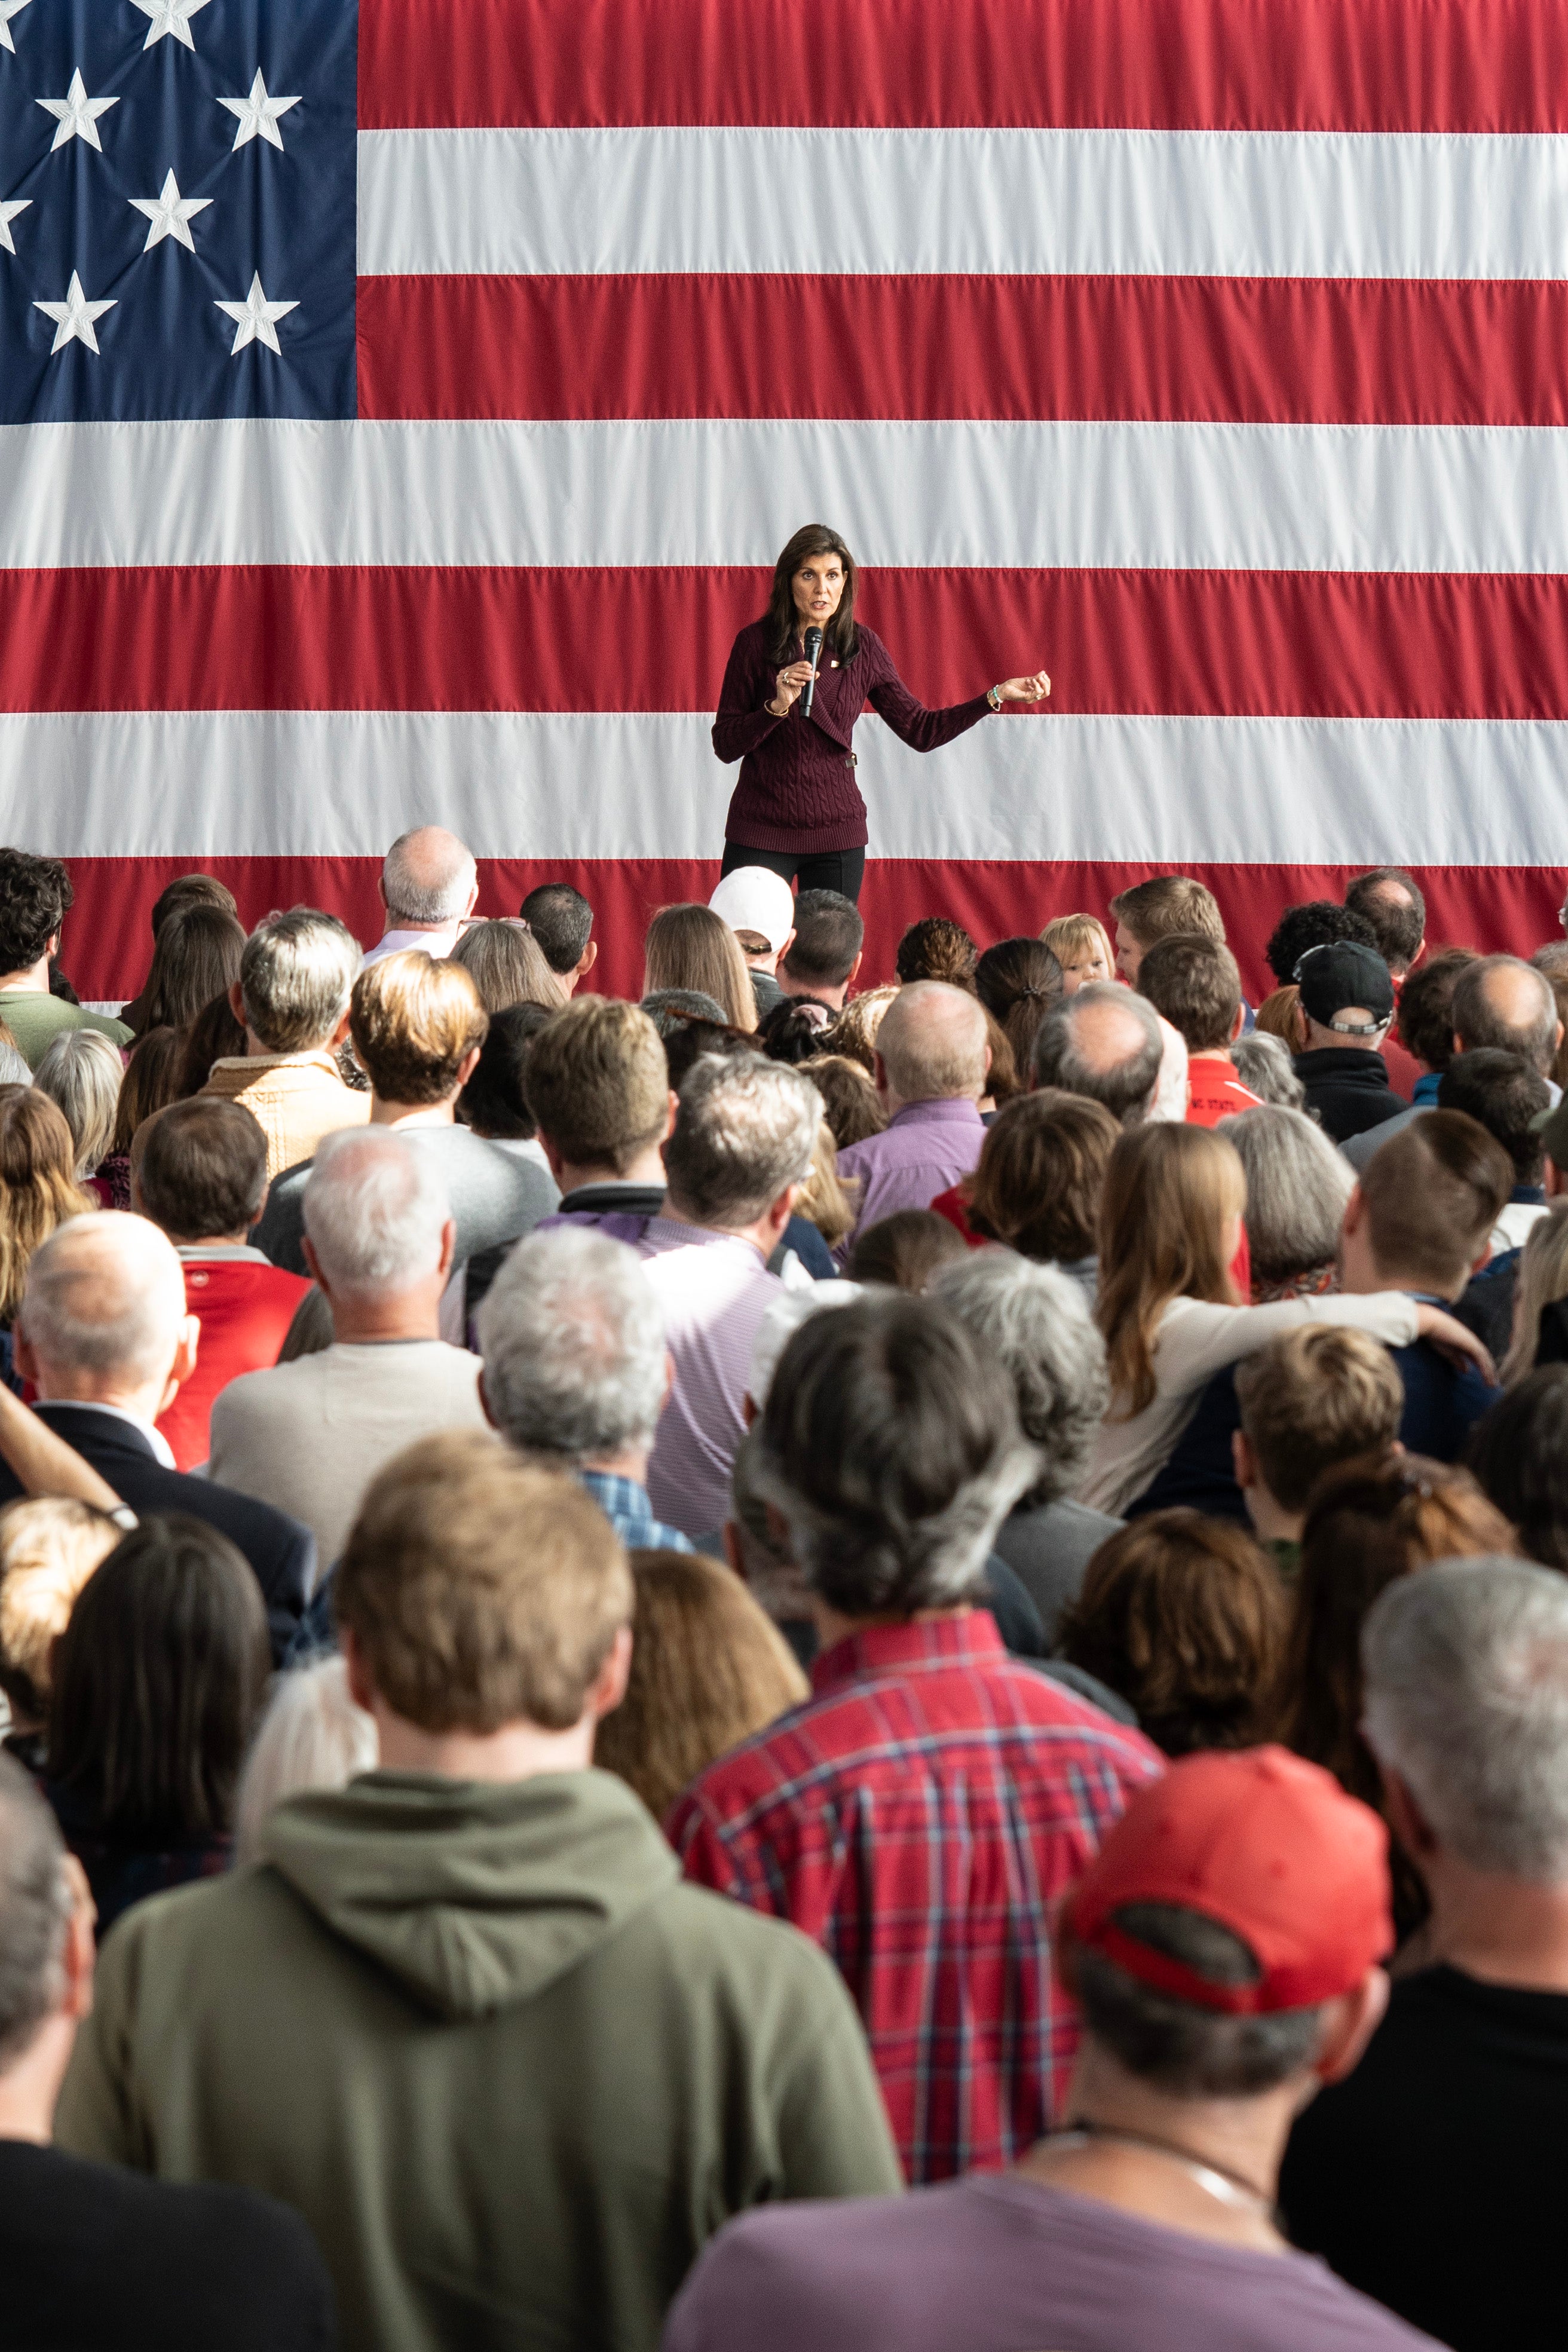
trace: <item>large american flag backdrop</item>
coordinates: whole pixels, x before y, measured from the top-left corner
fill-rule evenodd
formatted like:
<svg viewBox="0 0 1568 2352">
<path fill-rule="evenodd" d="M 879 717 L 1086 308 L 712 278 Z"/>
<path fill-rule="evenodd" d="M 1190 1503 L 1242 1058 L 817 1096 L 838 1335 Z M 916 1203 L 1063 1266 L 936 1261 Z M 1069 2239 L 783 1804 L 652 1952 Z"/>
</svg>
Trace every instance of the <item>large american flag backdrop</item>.
<svg viewBox="0 0 1568 2352">
<path fill-rule="evenodd" d="M 1422 871 L 1439 935 L 1528 947 L 1552 930 L 1568 845 L 1568 13 L 1557 0 L 0 0 L 0 834 L 69 859 L 79 893 L 66 958 L 83 996 L 113 998 L 141 978 L 151 898 L 193 863 L 226 876 L 247 916 L 305 898 L 375 934 L 378 856 L 405 824 L 443 820 L 479 852 L 491 913 L 548 874 L 575 877 L 599 908 L 610 984 L 633 985 L 647 910 L 711 887 L 731 783 L 707 734 L 731 634 L 759 611 L 775 551 L 803 520 L 834 522 L 868 569 L 862 607 L 923 699 L 943 703 L 1043 661 L 1057 683 L 1049 715 L 1007 716 L 921 761 L 868 715 L 858 737 L 875 856 L 864 898 L 877 967 L 903 921 L 940 908 L 987 935 L 1027 928 L 1162 866 L 1200 872 L 1218 892 L 1250 974 L 1278 906 L 1384 860 Z"/>
</svg>

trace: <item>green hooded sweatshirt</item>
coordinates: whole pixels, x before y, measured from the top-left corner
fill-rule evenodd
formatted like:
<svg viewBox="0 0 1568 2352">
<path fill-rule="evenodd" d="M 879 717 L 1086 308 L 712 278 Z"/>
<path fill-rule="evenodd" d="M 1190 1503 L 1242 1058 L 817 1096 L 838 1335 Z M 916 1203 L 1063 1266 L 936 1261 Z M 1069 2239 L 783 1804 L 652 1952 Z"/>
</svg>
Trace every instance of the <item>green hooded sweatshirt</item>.
<svg viewBox="0 0 1568 2352">
<path fill-rule="evenodd" d="M 686 1884 L 649 1814 L 619 1780 L 594 1769 L 496 1785 L 384 1772 L 282 1805 L 268 1822 L 266 1863 L 134 1906 L 105 1940 L 94 2011 L 79 2040 L 56 2125 L 63 2147 L 170 2179 L 245 2184 L 291 2202 L 312 2227 L 335 2280 L 344 2346 L 361 2352 L 655 2352 L 666 2308 L 703 2242 L 731 2216 L 765 2200 L 888 2191 L 901 2186 L 898 2164 L 858 2015 L 832 1963 L 796 1930 Z"/>
</svg>

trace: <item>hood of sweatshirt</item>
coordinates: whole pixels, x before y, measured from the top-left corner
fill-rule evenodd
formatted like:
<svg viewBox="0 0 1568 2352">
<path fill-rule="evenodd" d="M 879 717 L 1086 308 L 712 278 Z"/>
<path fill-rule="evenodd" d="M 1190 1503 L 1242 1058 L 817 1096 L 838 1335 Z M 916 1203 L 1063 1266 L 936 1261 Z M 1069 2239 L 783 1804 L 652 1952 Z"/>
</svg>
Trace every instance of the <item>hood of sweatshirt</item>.
<svg viewBox="0 0 1568 2352">
<path fill-rule="evenodd" d="M 313 1792 L 283 1803 L 271 1817 L 263 1838 L 263 1853 L 328 1929 L 376 1962 L 427 2009 L 451 2019 L 488 2016 L 535 1996 L 678 1882 L 679 1865 L 649 1814 L 626 1784 L 606 1772 L 590 1769 L 506 1783 L 481 1783 L 395 1772 L 368 1774 L 341 1791 Z"/>
</svg>

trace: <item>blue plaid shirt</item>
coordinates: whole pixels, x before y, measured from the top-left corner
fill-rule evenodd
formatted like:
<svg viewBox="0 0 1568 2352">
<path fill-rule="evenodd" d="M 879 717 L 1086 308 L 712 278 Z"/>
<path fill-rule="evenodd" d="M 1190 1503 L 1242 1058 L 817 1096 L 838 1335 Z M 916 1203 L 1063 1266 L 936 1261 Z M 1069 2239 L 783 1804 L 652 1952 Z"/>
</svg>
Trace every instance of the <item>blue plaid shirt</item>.
<svg viewBox="0 0 1568 2352">
<path fill-rule="evenodd" d="M 579 1474 L 582 1485 L 602 1509 L 628 1549 L 661 1549 L 692 1551 L 695 1548 L 682 1533 L 655 1519 L 646 1488 L 638 1482 L 626 1476 L 585 1469 Z"/>
</svg>

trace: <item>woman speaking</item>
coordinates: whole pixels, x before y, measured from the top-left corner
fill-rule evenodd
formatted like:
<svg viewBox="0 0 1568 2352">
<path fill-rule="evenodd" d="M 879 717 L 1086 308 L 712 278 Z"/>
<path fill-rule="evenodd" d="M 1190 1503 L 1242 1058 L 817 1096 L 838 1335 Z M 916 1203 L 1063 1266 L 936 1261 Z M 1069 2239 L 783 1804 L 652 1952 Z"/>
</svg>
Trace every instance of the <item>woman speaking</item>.
<svg viewBox="0 0 1568 2352">
<path fill-rule="evenodd" d="M 827 887 L 855 901 L 861 885 L 868 835 L 866 806 L 856 783 L 852 730 L 867 699 L 910 748 L 924 753 L 950 741 L 1007 702 L 1037 703 L 1051 691 L 1045 672 L 1005 679 L 973 699 L 942 710 L 928 710 L 905 688 L 880 638 L 855 619 L 857 566 L 841 536 L 826 527 L 810 524 L 795 533 L 778 558 L 768 614 L 739 633 L 729 658 L 711 737 L 720 761 L 742 763 L 727 817 L 723 873 L 743 866 L 764 866 L 804 889 Z"/>
</svg>

